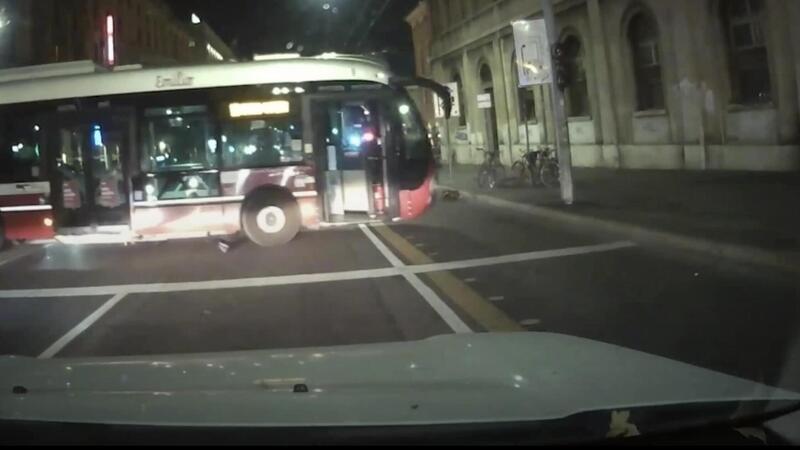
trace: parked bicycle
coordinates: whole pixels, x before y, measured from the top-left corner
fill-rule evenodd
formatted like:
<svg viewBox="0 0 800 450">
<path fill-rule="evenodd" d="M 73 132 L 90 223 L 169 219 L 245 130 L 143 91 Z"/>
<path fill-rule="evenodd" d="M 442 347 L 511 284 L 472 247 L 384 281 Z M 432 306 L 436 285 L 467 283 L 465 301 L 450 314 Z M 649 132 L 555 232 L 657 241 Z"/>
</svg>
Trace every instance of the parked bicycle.
<svg viewBox="0 0 800 450">
<path fill-rule="evenodd" d="M 511 171 L 513 179 L 520 185 L 524 184 L 529 180 L 532 186 L 544 186 L 548 188 L 557 188 L 560 184 L 560 171 L 557 157 L 555 149 L 545 146 L 535 150 L 523 152 L 521 158 L 512 165 Z"/>
<path fill-rule="evenodd" d="M 499 151 L 488 151 L 484 148 L 477 148 L 477 150 L 484 153 L 484 160 L 479 169 L 477 183 L 479 188 L 484 189 L 495 189 L 500 181 L 505 178 L 505 169 L 500 160 Z"/>
</svg>

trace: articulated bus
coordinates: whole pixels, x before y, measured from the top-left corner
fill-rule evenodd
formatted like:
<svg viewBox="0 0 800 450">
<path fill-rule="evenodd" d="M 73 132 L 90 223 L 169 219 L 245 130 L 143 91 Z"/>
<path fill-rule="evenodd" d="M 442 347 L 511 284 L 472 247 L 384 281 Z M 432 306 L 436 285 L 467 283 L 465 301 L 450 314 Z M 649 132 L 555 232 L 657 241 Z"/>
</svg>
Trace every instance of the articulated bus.
<svg viewBox="0 0 800 450">
<path fill-rule="evenodd" d="M 243 234 L 262 247 L 288 243 L 302 229 L 317 229 L 324 225 L 374 220 L 403 220 L 417 217 L 430 206 L 434 165 L 430 143 L 419 113 L 403 88 L 414 83 L 432 89 L 448 103 L 447 89 L 426 79 L 394 79 L 384 64 L 366 57 L 326 56 L 287 58 L 253 62 L 150 69 L 135 66 L 106 69 L 86 61 L 0 71 L 0 238 L 30 241 L 115 233 L 137 239 Z"/>
</svg>

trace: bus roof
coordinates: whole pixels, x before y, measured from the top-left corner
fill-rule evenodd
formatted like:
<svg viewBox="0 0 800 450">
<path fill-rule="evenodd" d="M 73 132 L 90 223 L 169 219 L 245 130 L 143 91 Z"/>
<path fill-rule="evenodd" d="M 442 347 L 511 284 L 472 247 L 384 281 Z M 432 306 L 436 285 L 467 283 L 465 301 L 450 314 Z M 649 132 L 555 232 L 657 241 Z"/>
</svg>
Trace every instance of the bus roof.
<svg viewBox="0 0 800 450">
<path fill-rule="evenodd" d="M 319 81 L 358 81 L 388 84 L 390 76 L 386 65 L 372 58 L 353 56 L 320 56 L 316 57 L 291 57 L 259 61 L 142 69 L 138 66 L 128 66 L 110 70 L 99 67 L 90 62 L 84 62 L 35 66 L 0 71 L 0 105 L 66 99 L 125 94 L 267 84 L 292 84 Z"/>
</svg>

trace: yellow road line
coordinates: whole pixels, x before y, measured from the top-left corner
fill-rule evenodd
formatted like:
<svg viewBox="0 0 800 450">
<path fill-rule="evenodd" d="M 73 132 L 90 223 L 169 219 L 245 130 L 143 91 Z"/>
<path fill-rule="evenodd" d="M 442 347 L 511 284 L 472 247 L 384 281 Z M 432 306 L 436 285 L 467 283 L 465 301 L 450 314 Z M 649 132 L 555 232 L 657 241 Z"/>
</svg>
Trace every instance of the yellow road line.
<svg viewBox="0 0 800 450">
<path fill-rule="evenodd" d="M 456 305 L 486 330 L 492 332 L 514 332 L 527 330 L 499 309 L 485 299 L 473 289 L 451 273 L 446 271 L 430 273 L 426 275 L 437 288 L 448 297 L 450 301 Z M 405 259 L 412 265 L 418 265 L 433 264 L 433 260 L 387 226 L 376 226 L 372 228 L 379 234 Z"/>
</svg>

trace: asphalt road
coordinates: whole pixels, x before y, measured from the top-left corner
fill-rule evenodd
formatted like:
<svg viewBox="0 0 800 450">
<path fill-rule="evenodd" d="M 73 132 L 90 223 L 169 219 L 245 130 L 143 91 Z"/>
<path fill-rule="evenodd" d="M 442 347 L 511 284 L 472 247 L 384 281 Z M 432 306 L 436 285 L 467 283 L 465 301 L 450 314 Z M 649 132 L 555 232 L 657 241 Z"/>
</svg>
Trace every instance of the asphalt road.
<svg viewBox="0 0 800 450">
<path fill-rule="evenodd" d="M 800 390 L 800 281 L 777 274 L 731 268 L 726 265 L 677 254 L 662 254 L 624 242 L 558 229 L 518 214 L 484 207 L 463 200 L 438 203 L 425 217 L 413 223 L 334 229 L 304 234 L 286 247 L 265 250 L 245 242 L 223 254 L 212 239 L 119 245 L 47 246 L 14 250 L 0 256 L 0 353 L 47 358 L 158 355 L 310 347 L 418 340 L 447 333 L 541 331 L 563 333 L 607 342 L 774 385 Z"/>
</svg>

